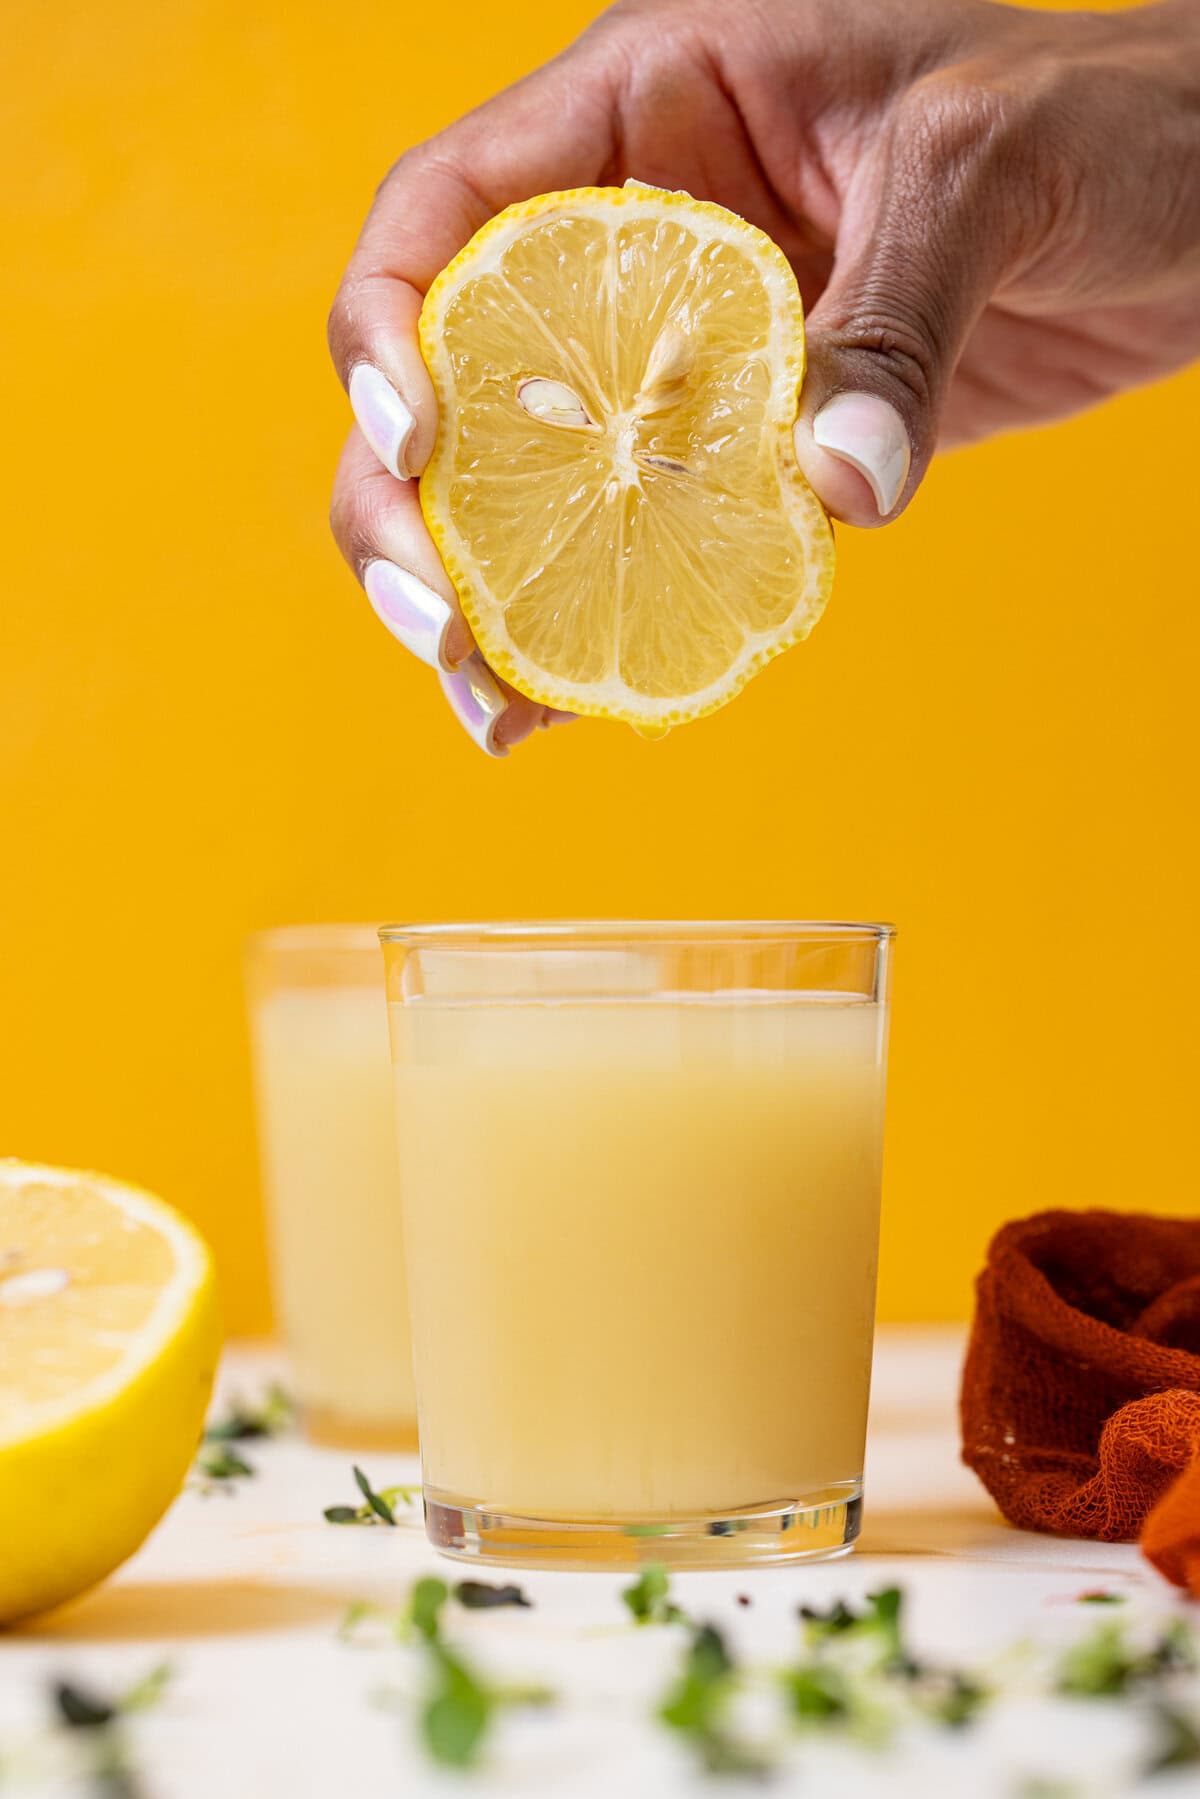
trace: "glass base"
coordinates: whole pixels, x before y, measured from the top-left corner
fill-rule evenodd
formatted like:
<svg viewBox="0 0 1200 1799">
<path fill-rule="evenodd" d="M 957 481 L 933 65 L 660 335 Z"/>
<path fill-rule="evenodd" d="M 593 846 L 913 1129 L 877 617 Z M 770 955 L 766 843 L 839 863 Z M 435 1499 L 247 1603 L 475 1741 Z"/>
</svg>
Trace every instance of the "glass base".
<svg viewBox="0 0 1200 1799">
<path fill-rule="evenodd" d="M 657 1562 L 672 1568 L 730 1569 L 832 1558 L 849 1553 L 861 1529 L 862 1483 L 854 1481 L 834 1485 L 792 1501 L 716 1514 L 654 1519 L 540 1519 L 496 1510 L 475 1501 L 427 1488 L 425 1492 L 426 1532 L 431 1543 L 444 1555 L 473 1562 L 506 1566 L 617 1570 Z"/>
<path fill-rule="evenodd" d="M 363 1418 L 327 1406 L 303 1404 L 300 1409 L 300 1420 L 304 1434 L 309 1441 L 322 1447 L 387 1451 L 414 1451 L 418 1446 L 416 1419 L 397 1418 L 393 1419 Z"/>
</svg>

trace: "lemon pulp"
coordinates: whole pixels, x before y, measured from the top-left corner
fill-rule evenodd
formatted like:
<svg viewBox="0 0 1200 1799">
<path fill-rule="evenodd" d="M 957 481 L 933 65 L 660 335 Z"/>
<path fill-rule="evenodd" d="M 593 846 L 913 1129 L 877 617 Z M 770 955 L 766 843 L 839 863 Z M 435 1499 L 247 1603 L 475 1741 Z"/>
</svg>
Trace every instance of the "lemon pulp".
<svg viewBox="0 0 1200 1799">
<path fill-rule="evenodd" d="M 772 240 L 731 213 L 683 195 L 630 185 L 546 195 L 509 209 L 485 226 L 431 287 L 421 314 L 421 342 L 440 402 L 439 437 L 421 483 L 422 506 L 481 648 L 494 668 L 529 696 L 557 707 L 622 719 L 651 736 L 722 705 L 770 658 L 808 634 L 829 596 L 833 558 L 829 521 L 796 466 L 792 441 L 804 356 L 802 308 L 792 269 Z"/>
</svg>

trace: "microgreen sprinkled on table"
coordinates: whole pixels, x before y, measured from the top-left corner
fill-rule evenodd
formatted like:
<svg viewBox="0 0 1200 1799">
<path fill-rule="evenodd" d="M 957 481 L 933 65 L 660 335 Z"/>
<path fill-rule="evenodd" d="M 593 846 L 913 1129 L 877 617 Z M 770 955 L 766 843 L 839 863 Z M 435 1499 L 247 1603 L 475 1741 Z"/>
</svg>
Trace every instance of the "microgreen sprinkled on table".
<svg viewBox="0 0 1200 1799">
<path fill-rule="evenodd" d="M 105 1698 L 93 1688 L 63 1679 L 54 1682 L 51 1691 L 58 1722 L 70 1728 L 88 1729 L 106 1726 L 123 1716 L 149 1709 L 159 1702 L 172 1676 L 170 1664 L 159 1664 L 134 1685 L 115 1697 Z"/>
<path fill-rule="evenodd" d="M 1079 1697 L 1111 1697 L 1149 1686 L 1171 1672 L 1194 1670 L 1197 1665 L 1197 1648 L 1191 1629 L 1182 1619 L 1172 1619 L 1147 1649 L 1132 1643 L 1122 1622 L 1104 1622 L 1065 1651 L 1058 1664 L 1056 1686 L 1059 1693 Z"/>
<path fill-rule="evenodd" d="M 619 1595 L 636 1624 L 680 1626 L 681 1661 L 651 1715 L 709 1775 L 761 1779 L 788 1765 L 799 1741 L 814 1736 L 879 1752 L 921 1731 L 956 1732 L 969 1729 L 984 1709 L 1014 1691 L 1124 1707 L 1151 1733 L 1140 1765 L 1142 1774 L 1200 1765 L 1200 1713 L 1196 1703 L 1197 1638 L 1188 1620 L 1176 1615 L 1152 1631 L 1128 1627 L 1125 1618 L 1104 1617 L 1059 1650 L 1025 1648 L 1014 1682 L 1012 1655 L 998 1657 L 983 1669 L 936 1664 L 915 1651 L 906 1634 L 904 1592 L 895 1586 L 869 1594 L 862 1603 L 838 1599 L 826 1608 L 799 1606 L 800 1638 L 794 1660 L 766 1664 L 741 1661 L 722 1626 L 694 1619 L 674 1601 L 666 1568 L 650 1563 Z M 531 1602 L 520 1586 L 474 1580 L 451 1584 L 436 1575 L 417 1580 L 396 1612 L 359 1601 L 345 1612 L 339 1635 L 371 1645 L 405 1645 L 420 1657 L 424 1680 L 417 1696 L 398 1694 L 395 1702 L 416 1711 L 419 1739 L 434 1761 L 463 1770 L 479 1764 L 495 1717 L 507 1707 L 547 1704 L 551 1696 L 541 1687 L 500 1684 L 475 1668 L 458 1641 L 447 1640 L 447 1625 L 464 1611 L 529 1609 Z M 1061 1789 L 1032 1770 L 1014 1793 L 1051 1795 Z"/>
<path fill-rule="evenodd" d="M 687 1623 L 685 1612 L 669 1599 L 670 1581 L 667 1570 L 659 1564 L 649 1564 L 635 1581 L 621 1591 L 621 1598 L 637 1625 Z"/>
<path fill-rule="evenodd" d="M 465 1580 L 451 1586 L 438 1577 L 429 1576 L 415 1582 L 404 1606 L 392 1611 L 361 1601 L 351 1602 L 342 1618 L 337 1634 L 344 1640 L 357 1639 L 363 1625 L 379 1625 L 396 1642 L 412 1642 L 417 1636 L 429 1639 L 439 1634 L 443 1608 L 451 1601 L 470 1611 L 510 1608 L 531 1609 L 532 1603 L 522 1588 L 512 1584 L 496 1584 L 475 1580 Z"/>
<path fill-rule="evenodd" d="M 454 1599 L 465 1608 L 478 1610 L 511 1607 L 529 1608 L 531 1603 L 521 1587 L 511 1584 L 496 1584 L 475 1580 L 466 1580 L 457 1584 L 452 1590 Z"/>
<path fill-rule="evenodd" d="M 420 1491 L 419 1486 L 399 1485 L 376 1490 L 362 1469 L 356 1465 L 352 1469 L 353 1477 L 363 1497 L 363 1503 L 358 1505 L 336 1504 L 324 1508 L 323 1515 L 327 1522 L 337 1525 L 364 1525 L 379 1524 L 396 1527 L 395 1507 L 400 1504 L 412 1506 Z"/>
<path fill-rule="evenodd" d="M 271 1383 L 259 1405 L 251 1405 L 239 1398 L 233 1399 L 225 1413 L 209 1422 L 204 1433 L 205 1442 L 228 1442 L 277 1437 L 291 1429 L 294 1422 L 294 1406 L 290 1396 L 279 1383 Z"/>
<path fill-rule="evenodd" d="M 135 1799 L 144 1791 L 135 1772 L 121 1721 L 135 1713 L 145 1711 L 159 1702 L 171 1677 L 171 1667 L 162 1663 L 121 1694 L 106 1696 L 93 1686 L 62 1677 L 51 1684 L 50 1694 L 54 1725 L 59 1730 L 82 1739 L 88 1790 L 109 1799 Z"/>
<path fill-rule="evenodd" d="M 479 1758 L 488 1731 L 498 1712 L 507 1707 L 545 1706 L 553 1703 L 554 1695 L 549 1689 L 538 1685 L 519 1686 L 493 1683 L 474 1671 L 460 1655 L 435 1636 L 426 1645 L 431 1674 L 421 1714 L 421 1737 L 434 1760 L 456 1767 L 471 1767 Z"/>
<path fill-rule="evenodd" d="M 117 1705 L 97 1696 L 95 1692 L 68 1681 L 57 1681 L 52 1688 L 53 1698 L 60 1722 L 70 1729 L 91 1729 L 105 1726 L 111 1723 L 117 1715 Z"/>
<path fill-rule="evenodd" d="M 693 1627 L 679 1677 L 659 1709 L 658 1716 L 667 1727 L 683 1736 L 709 1774 L 766 1777 L 772 1763 L 764 1750 L 739 1738 L 730 1725 L 729 1712 L 738 1689 L 737 1670 L 722 1633 L 714 1626 L 707 1624 Z"/>
<path fill-rule="evenodd" d="M 861 1640 L 872 1639 L 879 1645 L 885 1664 L 898 1665 L 905 1660 L 901 1631 L 901 1621 L 903 1597 L 900 1589 L 890 1588 L 867 1596 L 866 1607 L 858 1613 L 841 1599 L 825 1612 L 803 1605 L 799 1609 L 807 1643 L 814 1648 L 838 1636 L 851 1635 Z"/>
<path fill-rule="evenodd" d="M 360 1625 L 372 1619 L 385 1625 L 393 1641 L 415 1647 L 424 1657 L 425 1680 L 418 1713 L 419 1738 L 432 1760 L 462 1770 L 478 1763 L 494 1718 L 506 1708 L 549 1705 L 555 1696 L 544 1686 L 498 1683 L 473 1668 L 459 1647 L 449 1645 L 442 1632 L 447 1607 L 452 1601 L 468 1611 L 501 1607 L 529 1608 L 530 1602 L 520 1587 L 467 1580 L 452 1587 L 437 1576 L 426 1576 L 414 1582 L 405 1605 L 392 1614 L 359 1601 L 347 1610 L 338 1634 L 349 1640 Z"/>
<path fill-rule="evenodd" d="M 1189 1712 L 1165 1700 L 1158 1700 L 1154 1708 L 1156 1742 L 1145 1771 L 1149 1776 L 1180 1767 L 1200 1764 L 1200 1711 L 1193 1709 Z"/>
<path fill-rule="evenodd" d="M 236 1451 L 223 1445 L 211 1448 L 202 1449 L 196 1460 L 196 1471 L 205 1481 L 223 1482 L 255 1477 L 258 1471 Z"/>
</svg>

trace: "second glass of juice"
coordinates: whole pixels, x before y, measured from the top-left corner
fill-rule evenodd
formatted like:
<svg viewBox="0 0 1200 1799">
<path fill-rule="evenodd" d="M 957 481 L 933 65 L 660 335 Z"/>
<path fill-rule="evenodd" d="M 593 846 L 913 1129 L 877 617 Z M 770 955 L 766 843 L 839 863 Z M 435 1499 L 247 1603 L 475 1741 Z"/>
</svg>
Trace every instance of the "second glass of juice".
<svg viewBox="0 0 1200 1799">
<path fill-rule="evenodd" d="M 274 1298 L 307 1433 L 318 1441 L 351 1446 L 411 1447 L 417 1439 L 386 1010 L 377 929 L 367 925 L 318 925 L 264 932 L 250 942 L 247 970 L 259 1145 L 267 1208 Z"/>
<path fill-rule="evenodd" d="M 593 1567 L 654 1558 L 682 1567 L 766 1563 L 845 1552 L 858 1533 L 872 1343 L 892 930 L 877 924 L 594 924 L 384 928 L 427 1529 L 443 1552 L 490 1562 Z"/>
</svg>

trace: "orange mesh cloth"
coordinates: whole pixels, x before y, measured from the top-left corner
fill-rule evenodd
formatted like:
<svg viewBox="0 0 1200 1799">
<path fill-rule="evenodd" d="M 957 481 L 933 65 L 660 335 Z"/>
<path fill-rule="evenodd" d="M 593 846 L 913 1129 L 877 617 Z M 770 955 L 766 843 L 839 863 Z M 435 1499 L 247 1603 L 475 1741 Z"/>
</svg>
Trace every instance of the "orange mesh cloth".
<svg viewBox="0 0 1200 1799">
<path fill-rule="evenodd" d="M 1021 1528 L 1111 1540 L 1139 1538 L 1145 1554 L 1166 1577 L 1200 1597 L 1200 1222 L 1098 1212 L 1049 1211 L 1007 1225 L 994 1237 L 977 1288 L 977 1309 L 964 1373 L 961 1403 L 964 1460 L 978 1475 L 1006 1518 Z"/>
</svg>

